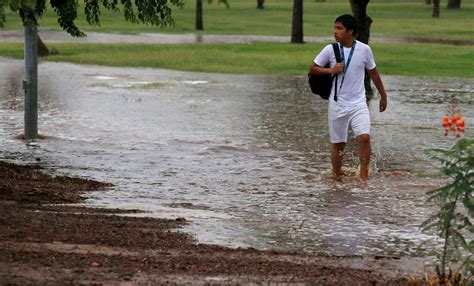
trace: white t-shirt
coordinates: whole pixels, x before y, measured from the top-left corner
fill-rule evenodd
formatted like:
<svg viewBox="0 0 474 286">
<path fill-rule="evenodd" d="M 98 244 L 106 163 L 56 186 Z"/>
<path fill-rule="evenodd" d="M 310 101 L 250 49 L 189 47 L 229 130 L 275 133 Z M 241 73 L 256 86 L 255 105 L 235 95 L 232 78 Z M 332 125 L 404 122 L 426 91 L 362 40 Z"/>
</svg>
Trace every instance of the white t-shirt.
<svg viewBox="0 0 474 286">
<path fill-rule="evenodd" d="M 371 48 L 367 45 L 357 40 L 356 42 L 355 48 L 348 68 L 345 73 L 341 73 L 338 75 L 337 92 L 337 103 L 344 106 L 366 105 L 365 89 L 364 85 L 365 69 L 370 70 L 374 69 L 376 65 Z M 336 60 L 333 48 L 331 44 L 329 44 L 318 54 L 314 60 L 315 64 L 322 67 L 329 63 L 331 67 L 336 66 Z M 351 48 L 344 47 L 344 58 L 346 67 Z M 334 80 L 333 82 L 330 100 L 334 102 Z M 341 85 L 342 79 L 343 80 L 342 87 Z"/>
</svg>

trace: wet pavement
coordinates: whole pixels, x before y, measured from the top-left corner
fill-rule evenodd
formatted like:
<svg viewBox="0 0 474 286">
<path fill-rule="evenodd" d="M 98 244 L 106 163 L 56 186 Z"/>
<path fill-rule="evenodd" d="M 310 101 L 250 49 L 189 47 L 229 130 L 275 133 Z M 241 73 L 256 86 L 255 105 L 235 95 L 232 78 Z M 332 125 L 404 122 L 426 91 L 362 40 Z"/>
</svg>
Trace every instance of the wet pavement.
<svg viewBox="0 0 474 286">
<path fill-rule="evenodd" d="M 424 155 L 423 151 L 433 147 L 449 147 L 454 139 L 445 137 L 439 122 L 448 109 L 448 102 L 457 101 L 461 113 L 466 117 L 468 129 L 474 124 L 474 80 L 447 78 L 414 78 L 383 76 L 390 100 L 386 113 L 377 113 L 377 102 L 370 103 L 373 123 L 373 139 L 372 178 L 365 184 L 349 176 L 339 183 L 330 179 L 326 114 L 327 103 L 310 94 L 304 77 L 278 76 L 230 75 L 173 71 L 160 69 L 115 68 L 44 62 L 40 64 L 39 132 L 50 138 L 26 144 L 15 137 L 23 131 L 23 93 L 19 90 L 24 67 L 21 61 L 0 58 L 0 149 L 0 158 L 18 163 L 38 164 L 57 173 L 94 179 L 113 183 L 117 186 L 108 192 L 92 195 L 86 202 L 90 206 L 144 210 L 142 215 L 168 218 L 183 217 L 192 222 L 187 229 L 202 242 L 236 246 L 249 246 L 262 249 L 306 250 L 339 254 L 371 254 L 421 256 L 430 254 L 439 244 L 435 236 L 420 232 L 419 225 L 433 211 L 433 207 L 425 203 L 425 191 L 444 183 L 436 174 L 436 165 Z M 345 163 L 350 173 L 357 169 L 357 150 L 352 140 L 348 145 Z"/>
<path fill-rule="evenodd" d="M 87 37 L 75 38 L 63 31 L 53 31 L 40 28 L 39 35 L 44 42 L 51 43 L 96 43 L 100 44 L 123 43 L 166 44 L 216 43 L 240 43 L 263 42 L 272 42 L 289 43 L 291 40 L 291 36 L 250 35 L 217 35 L 201 33 L 172 34 L 156 33 L 123 34 L 109 33 L 87 32 Z M 371 43 L 375 42 L 382 43 L 430 43 L 460 45 L 474 45 L 474 41 L 470 40 L 457 40 L 407 37 L 388 36 L 372 34 L 370 40 Z M 24 34 L 23 30 L 0 30 L 0 39 L 4 42 L 24 42 Z M 308 43 L 313 43 L 317 42 L 324 43 L 328 43 L 334 41 L 333 36 L 310 36 L 306 35 L 303 40 Z"/>
</svg>

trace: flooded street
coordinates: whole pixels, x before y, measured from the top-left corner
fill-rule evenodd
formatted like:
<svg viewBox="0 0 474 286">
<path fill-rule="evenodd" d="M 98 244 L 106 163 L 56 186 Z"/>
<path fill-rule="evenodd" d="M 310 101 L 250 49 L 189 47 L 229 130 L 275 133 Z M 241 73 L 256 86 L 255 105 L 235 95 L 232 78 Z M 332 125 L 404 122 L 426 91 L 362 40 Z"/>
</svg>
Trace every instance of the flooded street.
<svg viewBox="0 0 474 286">
<path fill-rule="evenodd" d="M 292 36 L 250 35 L 222 35 L 202 33 L 169 34 L 161 33 L 149 33 L 127 34 L 107 33 L 86 31 L 87 37 L 75 38 L 63 31 L 56 31 L 40 27 L 39 34 L 42 40 L 48 43 L 80 43 L 84 44 L 97 43 L 103 44 L 118 43 L 123 43 L 164 44 L 179 44 L 202 43 L 241 43 L 264 42 L 272 42 L 289 43 Z M 388 43 L 420 43 L 435 42 L 447 44 L 462 45 L 474 45 L 474 41 L 468 40 L 434 40 L 429 38 L 417 37 L 398 37 L 393 35 L 387 36 L 376 34 L 370 34 L 371 42 Z M 5 42 L 24 42 L 24 30 L 15 29 L 13 30 L 0 30 L 0 38 Z M 326 43 L 334 40 L 332 36 L 313 36 L 305 35 L 304 41 L 308 43 L 316 43 L 314 42 Z"/>
<path fill-rule="evenodd" d="M 371 164 L 372 178 L 366 183 L 347 177 L 341 182 L 331 181 L 327 121 L 327 102 L 311 95 L 304 77 L 207 74 L 154 69 L 115 68 L 44 62 L 39 65 L 39 133 L 49 137 L 26 145 L 15 137 L 23 132 L 23 94 L 20 89 L 24 62 L 0 58 L 0 137 L 1 159 L 23 164 L 38 164 L 57 173 L 114 183 L 116 187 L 108 192 L 93 194 L 86 202 L 90 206 L 144 210 L 140 215 L 170 218 L 183 217 L 192 222 L 186 230 L 194 234 L 200 242 L 267 249 L 302 250 L 346 254 L 374 254 L 420 256 L 427 255 L 439 244 L 434 236 L 420 232 L 419 225 L 434 209 L 425 203 L 425 192 L 443 183 L 436 175 L 436 165 L 423 154 L 424 150 L 434 147 L 449 147 L 454 143 L 452 137 L 446 139 L 440 123 L 448 108 L 448 102 L 455 99 L 467 122 L 469 136 L 470 126 L 474 126 L 474 80 L 445 78 L 414 78 L 383 76 L 389 98 L 387 112 L 378 113 L 378 99 L 371 103 L 373 156 Z M 357 169 L 357 151 L 354 142 L 349 142 L 344 163 L 350 172 Z"/>
</svg>

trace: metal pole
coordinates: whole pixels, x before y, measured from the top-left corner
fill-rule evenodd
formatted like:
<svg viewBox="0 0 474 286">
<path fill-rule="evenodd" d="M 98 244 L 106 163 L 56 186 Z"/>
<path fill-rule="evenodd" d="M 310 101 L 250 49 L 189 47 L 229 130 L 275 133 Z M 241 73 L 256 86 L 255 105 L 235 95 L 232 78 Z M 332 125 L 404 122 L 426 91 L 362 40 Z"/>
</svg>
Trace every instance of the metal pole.
<svg viewBox="0 0 474 286">
<path fill-rule="evenodd" d="M 25 109 L 24 120 L 25 124 L 24 129 L 25 139 L 27 140 L 36 139 L 38 135 L 38 122 L 37 92 L 38 88 L 37 81 L 38 74 L 37 63 L 37 26 L 34 20 L 28 19 L 25 28 L 25 44 L 24 48 L 25 66 L 25 79 L 23 82 L 23 88 L 25 92 Z"/>
</svg>

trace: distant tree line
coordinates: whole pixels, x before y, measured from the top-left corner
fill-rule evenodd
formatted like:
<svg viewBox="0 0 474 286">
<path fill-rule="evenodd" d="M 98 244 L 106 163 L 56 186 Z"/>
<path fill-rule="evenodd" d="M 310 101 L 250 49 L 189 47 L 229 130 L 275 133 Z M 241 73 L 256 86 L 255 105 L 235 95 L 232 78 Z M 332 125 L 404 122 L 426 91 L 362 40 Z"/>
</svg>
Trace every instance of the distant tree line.
<svg viewBox="0 0 474 286">
<path fill-rule="evenodd" d="M 434 18 L 439 18 L 440 16 L 440 0 L 425 0 L 425 3 L 428 5 L 433 5 L 432 16 Z M 448 0 L 447 7 L 449 9 L 460 9 L 461 5 L 461 0 Z"/>
</svg>

